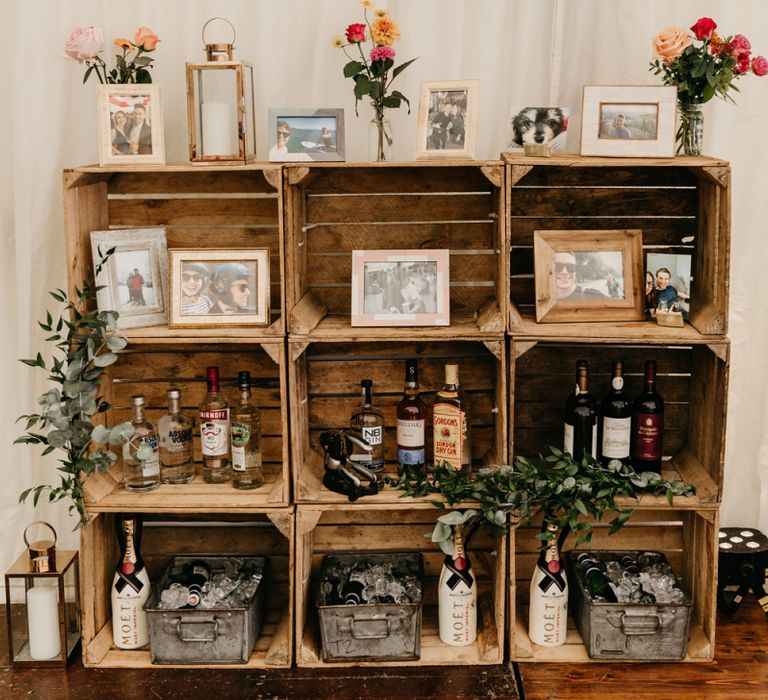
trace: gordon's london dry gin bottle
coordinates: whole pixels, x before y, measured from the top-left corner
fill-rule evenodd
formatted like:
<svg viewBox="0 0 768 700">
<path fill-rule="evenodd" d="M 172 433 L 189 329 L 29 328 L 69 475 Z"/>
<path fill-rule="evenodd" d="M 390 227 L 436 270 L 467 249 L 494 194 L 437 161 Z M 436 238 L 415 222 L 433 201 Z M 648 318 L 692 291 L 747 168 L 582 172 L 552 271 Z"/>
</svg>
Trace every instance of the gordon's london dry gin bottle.
<svg viewBox="0 0 768 700">
<path fill-rule="evenodd" d="M 141 526 L 140 516 L 123 514 L 116 518 L 117 535 L 120 546 L 120 558 L 117 564 L 111 592 L 113 640 L 115 647 L 122 649 L 139 649 L 149 642 L 146 614 L 142 608 L 149 597 L 151 588 L 149 578 L 140 554 Z"/>
<path fill-rule="evenodd" d="M 442 463 L 458 471 L 465 473 L 471 472 L 470 420 L 467 400 L 459 384 L 458 365 L 448 364 L 445 368 L 445 384 L 436 394 L 433 406 L 433 461 L 436 466 Z"/>
</svg>

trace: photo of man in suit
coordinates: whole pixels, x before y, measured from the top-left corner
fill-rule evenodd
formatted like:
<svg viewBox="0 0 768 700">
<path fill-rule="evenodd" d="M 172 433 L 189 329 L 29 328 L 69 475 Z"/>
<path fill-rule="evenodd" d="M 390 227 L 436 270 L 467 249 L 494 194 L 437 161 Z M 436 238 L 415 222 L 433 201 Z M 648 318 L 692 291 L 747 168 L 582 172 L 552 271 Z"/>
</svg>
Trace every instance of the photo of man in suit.
<svg viewBox="0 0 768 700">
<path fill-rule="evenodd" d="M 133 126 L 131 130 L 129 140 L 132 152 L 135 154 L 144 155 L 152 154 L 152 142 L 151 127 L 147 120 L 147 110 L 144 104 L 140 103 L 136 103 L 133 108 L 132 120 Z"/>
</svg>

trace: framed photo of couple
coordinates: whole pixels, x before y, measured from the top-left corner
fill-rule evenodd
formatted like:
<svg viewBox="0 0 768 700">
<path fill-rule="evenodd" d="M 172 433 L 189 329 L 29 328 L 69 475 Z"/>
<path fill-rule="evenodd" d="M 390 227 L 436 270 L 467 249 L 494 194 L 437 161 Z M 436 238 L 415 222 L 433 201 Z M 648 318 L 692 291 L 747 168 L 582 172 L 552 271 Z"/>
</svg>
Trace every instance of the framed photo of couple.
<svg viewBox="0 0 768 700">
<path fill-rule="evenodd" d="M 100 165 L 125 164 L 165 164 L 165 149 L 163 127 L 163 117 L 160 86 L 149 84 L 111 84 L 98 86 L 98 115 L 99 159 Z"/>
</svg>

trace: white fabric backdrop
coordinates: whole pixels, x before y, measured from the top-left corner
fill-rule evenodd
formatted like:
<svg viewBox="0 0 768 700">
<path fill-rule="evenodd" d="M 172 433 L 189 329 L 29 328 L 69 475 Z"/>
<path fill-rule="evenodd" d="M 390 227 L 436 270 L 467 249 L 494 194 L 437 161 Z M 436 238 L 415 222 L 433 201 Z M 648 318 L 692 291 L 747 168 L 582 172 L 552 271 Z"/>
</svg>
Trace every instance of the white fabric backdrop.
<svg viewBox="0 0 768 700">
<path fill-rule="evenodd" d="M 54 459 L 38 457 L 31 448 L 10 445 L 19 432 L 14 418 L 35 408 L 35 397 L 46 389 L 42 376 L 16 362 L 41 350 L 44 334 L 35 324 L 52 302 L 46 290 L 65 286 L 61 169 L 97 161 L 95 103 L 96 82 L 81 85 L 83 69 L 63 57 L 62 43 L 74 25 L 102 25 L 106 41 L 133 34 L 139 25 L 148 25 L 161 37 L 152 76 L 163 88 L 168 162 L 187 160 L 184 61 L 202 59 L 200 28 L 210 16 L 226 16 L 238 27 L 237 56 L 255 63 L 259 157 L 266 157 L 266 116 L 268 107 L 345 107 L 348 159 L 366 159 L 368 107 L 361 105 L 361 117 L 355 119 L 351 83 L 340 75 L 344 57 L 330 45 L 331 37 L 362 16 L 358 0 L 134 0 L 130 2 L 99 0 L 3 0 L 0 13 L 5 39 L 0 69 L 2 170 L 0 176 L 2 255 L 0 259 L 2 375 L 0 417 L 0 572 L 22 551 L 21 530 L 35 516 L 51 519 L 60 532 L 62 546 L 77 546 L 65 508 L 44 503 L 36 509 L 16 504 L 20 490 L 56 479 Z M 401 110 L 393 115 L 396 160 L 410 160 L 414 151 L 419 80 L 477 78 L 482 80 L 477 158 L 497 158 L 504 142 L 510 105 L 552 102 L 573 108 L 570 150 L 577 150 L 581 87 L 585 84 L 651 84 L 655 79 L 647 71 L 651 36 L 668 25 L 688 27 L 701 15 L 712 16 L 726 33 L 745 33 L 757 51 L 768 55 L 768 4 L 760 0 L 724 1 L 544 0 L 534 3 L 521 0 L 394 0 L 381 3 L 401 25 L 403 39 L 396 46 L 399 60 L 420 57 L 399 79 L 399 89 L 413 100 L 414 115 Z M 768 219 L 768 169 L 762 164 L 768 153 L 768 78 L 748 77 L 742 81 L 738 107 L 715 100 L 706 106 L 706 152 L 730 160 L 733 168 L 733 214 L 730 334 L 733 342 L 723 524 L 768 528 L 768 277 L 765 273 L 768 245 L 763 223 Z M 114 52 L 108 47 L 103 55 L 111 61 Z"/>
</svg>

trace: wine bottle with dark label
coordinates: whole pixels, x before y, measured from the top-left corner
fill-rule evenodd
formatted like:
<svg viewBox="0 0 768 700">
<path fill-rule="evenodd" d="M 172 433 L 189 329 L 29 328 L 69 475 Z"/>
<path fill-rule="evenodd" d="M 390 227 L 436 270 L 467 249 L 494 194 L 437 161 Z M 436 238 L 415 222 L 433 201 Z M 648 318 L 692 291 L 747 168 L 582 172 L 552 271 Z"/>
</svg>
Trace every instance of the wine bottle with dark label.
<svg viewBox="0 0 768 700">
<path fill-rule="evenodd" d="M 564 451 L 570 453 L 576 461 L 581 461 L 585 453 L 596 457 L 597 435 L 597 413 L 595 403 L 589 392 L 588 385 L 588 363 L 584 360 L 578 360 L 576 367 L 576 384 L 575 393 L 568 396 L 565 406 Z"/>
<path fill-rule="evenodd" d="M 120 558 L 117 564 L 111 593 L 113 643 L 119 649 L 138 649 L 149 643 L 147 619 L 143 606 L 149 597 L 151 588 L 149 578 L 140 553 L 142 523 L 139 515 L 123 515 L 116 518 L 117 535 L 120 546 Z"/>
<path fill-rule="evenodd" d="M 631 422 L 632 412 L 632 404 L 624 389 L 623 367 L 621 361 L 613 361 L 612 366 L 611 388 L 603 399 L 601 407 L 602 418 L 601 427 L 601 461 L 605 466 L 613 459 L 621 461 L 624 465 L 630 463 Z"/>
<path fill-rule="evenodd" d="M 662 441 L 664 426 L 664 402 L 662 398 L 656 391 L 656 363 L 652 360 L 645 361 L 644 384 L 643 390 L 635 400 L 633 405 L 632 422 L 632 445 L 631 450 L 633 467 L 637 472 L 648 471 L 660 473 L 662 456 Z"/>
</svg>

